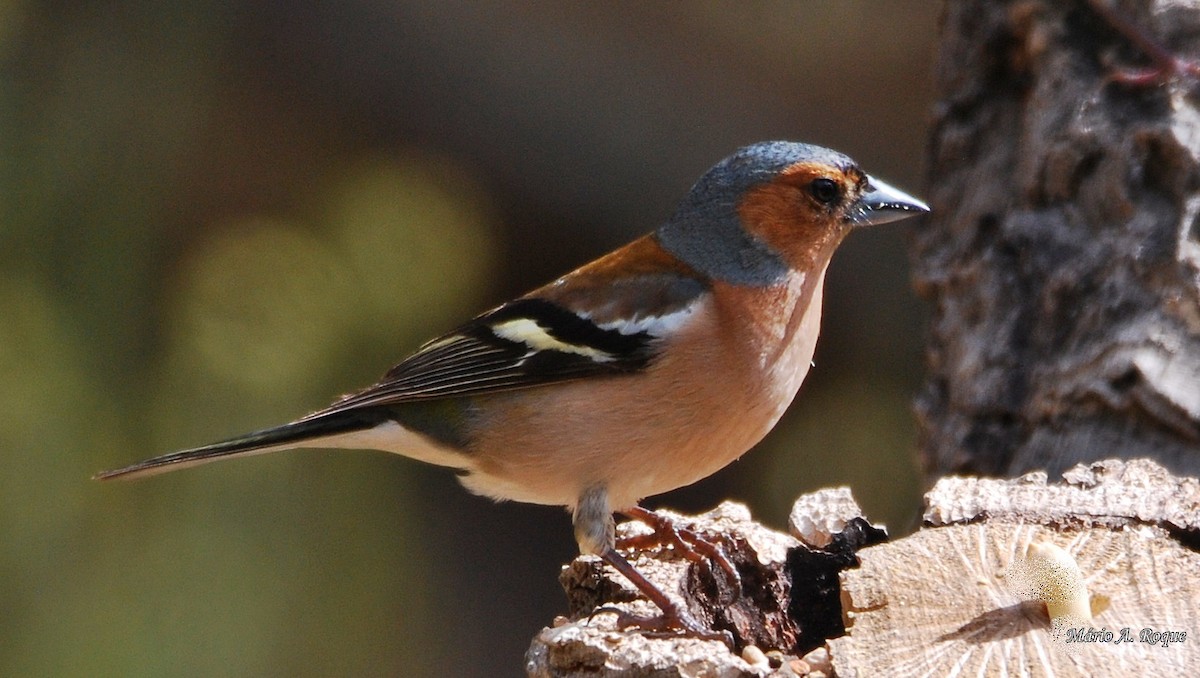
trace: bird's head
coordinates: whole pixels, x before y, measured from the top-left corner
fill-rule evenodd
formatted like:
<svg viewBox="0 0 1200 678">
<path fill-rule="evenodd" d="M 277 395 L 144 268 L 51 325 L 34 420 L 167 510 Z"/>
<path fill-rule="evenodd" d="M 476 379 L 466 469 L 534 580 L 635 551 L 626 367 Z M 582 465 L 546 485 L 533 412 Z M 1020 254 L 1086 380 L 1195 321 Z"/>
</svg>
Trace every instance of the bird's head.
<svg viewBox="0 0 1200 678">
<path fill-rule="evenodd" d="M 768 284 L 779 280 L 791 269 L 804 269 L 825 263 L 847 232 L 856 226 L 886 223 L 930 210 L 923 202 L 871 177 L 847 156 L 823 147 L 777 140 L 743 147 L 714 166 L 694 185 L 671 219 L 655 232 L 661 245 L 698 271 L 730 283 L 747 285 Z"/>
</svg>

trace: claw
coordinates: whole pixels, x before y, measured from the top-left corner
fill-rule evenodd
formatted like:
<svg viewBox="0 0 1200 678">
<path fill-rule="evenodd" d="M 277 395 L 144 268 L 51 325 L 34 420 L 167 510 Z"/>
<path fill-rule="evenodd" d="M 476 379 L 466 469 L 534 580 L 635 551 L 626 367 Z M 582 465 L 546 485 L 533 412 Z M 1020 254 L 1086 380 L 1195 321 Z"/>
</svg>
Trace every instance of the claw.
<svg viewBox="0 0 1200 678">
<path fill-rule="evenodd" d="M 681 637 L 692 637 L 704 640 L 715 640 L 725 643 L 730 649 L 734 649 L 734 640 L 731 632 L 708 629 L 676 605 L 671 605 L 660 616 L 636 615 L 624 610 L 611 606 L 605 606 L 595 609 L 589 616 L 589 621 L 598 614 L 611 613 L 616 616 L 616 625 L 621 631 L 637 627 L 645 636 L 656 638 Z"/>
<path fill-rule="evenodd" d="M 651 637 L 683 636 L 722 641 L 731 649 L 735 649 L 732 633 L 707 628 L 694 618 L 633 567 L 615 548 L 609 547 L 599 556 L 626 578 L 664 613 L 656 617 L 639 616 L 611 607 L 603 607 L 593 611 L 592 616 L 601 612 L 612 612 L 616 614 L 618 629 L 637 627 Z"/>
<path fill-rule="evenodd" d="M 719 601 L 726 603 L 736 601 L 742 594 L 741 578 L 735 566 L 720 547 L 691 530 L 678 526 L 671 518 L 640 507 L 636 506 L 621 512 L 629 517 L 644 523 L 652 528 L 653 532 L 649 534 L 637 535 L 620 539 L 617 544 L 619 548 L 646 548 L 668 544 L 690 561 L 698 563 L 712 574 L 711 564 L 715 563 L 722 571 L 732 593 L 729 600 Z"/>
</svg>

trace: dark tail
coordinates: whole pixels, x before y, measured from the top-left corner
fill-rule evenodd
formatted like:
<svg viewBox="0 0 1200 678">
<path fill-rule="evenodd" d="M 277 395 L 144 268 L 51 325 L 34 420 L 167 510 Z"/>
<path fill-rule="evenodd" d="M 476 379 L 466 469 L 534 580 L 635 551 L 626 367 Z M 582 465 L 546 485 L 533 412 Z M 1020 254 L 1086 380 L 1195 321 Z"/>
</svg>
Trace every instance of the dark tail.
<svg viewBox="0 0 1200 678">
<path fill-rule="evenodd" d="M 197 465 L 229 457 L 264 453 L 284 449 L 304 447 L 306 442 L 371 428 L 379 424 L 381 420 L 378 416 L 371 416 L 370 410 L 351 410 L 322 415 L 309 419 L 303 419 L 280 426 L 250 433 L 233 439 L 162 455 L 121 468 L 98 473 L 92 478 L 100 480 L 119 478 L 135 478 Z"/>
</svg>

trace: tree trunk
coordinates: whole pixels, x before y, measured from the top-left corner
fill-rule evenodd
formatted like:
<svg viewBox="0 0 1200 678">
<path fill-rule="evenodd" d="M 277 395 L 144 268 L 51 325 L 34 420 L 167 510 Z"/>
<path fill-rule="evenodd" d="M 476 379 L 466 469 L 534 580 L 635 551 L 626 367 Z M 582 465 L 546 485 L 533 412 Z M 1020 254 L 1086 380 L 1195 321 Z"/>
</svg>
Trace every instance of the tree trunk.
<svg viewBox="0 0 1200 678">
<path fill-rule="evenodd" d="M 1110 0 L 1036 1 L 956 0 L 945 4 L 936 85 L 939 97 L 931 142 L 929 198 L 934 211 L 911 243 L 918 290 L 934 306 L 928 351 L 929 375 L 917 405 L 924 465 L 929 474 L 970 473 L 1010 476 L 1041 468 L 1054 476 L 1074 464 L 1109 457 L 1153 457 L 1177 474 L 1200 475 L 1200 79 L 1187 68 L 1161 71 L 1162 78 L 1132 82 L 1133 70 L 1167 63 L 1150 60 L 1152 49 L 1121 26 L 1123 18 L 1174 54 L 1200 57 L 1200 7 L 1168 0 Z"/>
</svg>

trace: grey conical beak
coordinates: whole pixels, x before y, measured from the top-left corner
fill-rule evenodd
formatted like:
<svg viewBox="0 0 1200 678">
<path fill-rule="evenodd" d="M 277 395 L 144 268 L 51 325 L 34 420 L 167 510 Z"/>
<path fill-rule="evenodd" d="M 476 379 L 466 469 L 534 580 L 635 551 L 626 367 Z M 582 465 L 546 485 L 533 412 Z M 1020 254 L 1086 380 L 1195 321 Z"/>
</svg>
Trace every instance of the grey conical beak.
<svg viewBox="0 0 1200 678">
<path fill-rule="evenodd" d="M 860 198 L 858 208 L 854 213 L 854 221 L 860 225 L 878 225 L 929 212 L 929 207 L 922 201 L 868 175 L 868 184 Z"/>
</svg>

